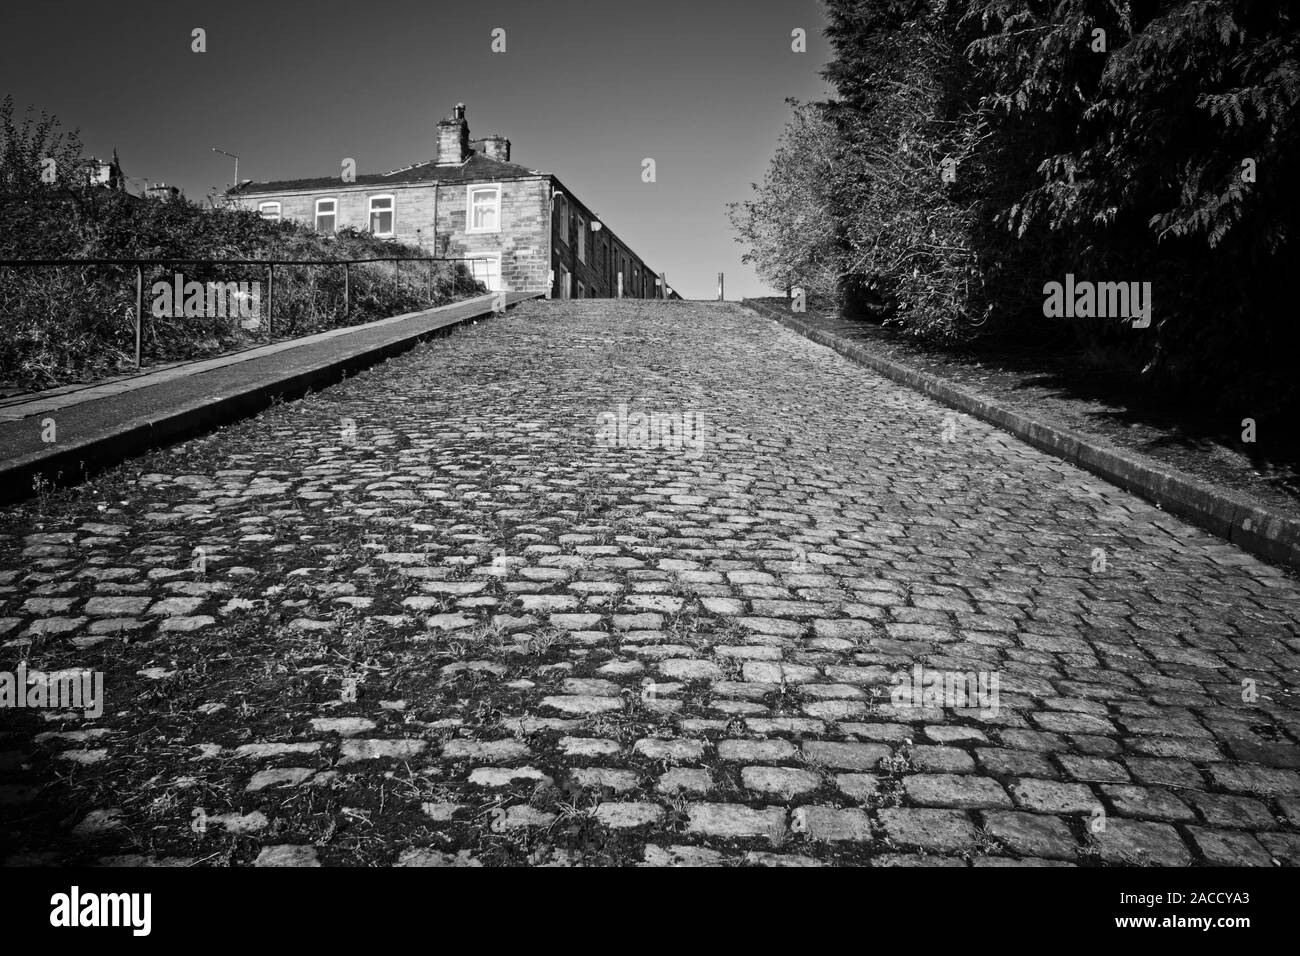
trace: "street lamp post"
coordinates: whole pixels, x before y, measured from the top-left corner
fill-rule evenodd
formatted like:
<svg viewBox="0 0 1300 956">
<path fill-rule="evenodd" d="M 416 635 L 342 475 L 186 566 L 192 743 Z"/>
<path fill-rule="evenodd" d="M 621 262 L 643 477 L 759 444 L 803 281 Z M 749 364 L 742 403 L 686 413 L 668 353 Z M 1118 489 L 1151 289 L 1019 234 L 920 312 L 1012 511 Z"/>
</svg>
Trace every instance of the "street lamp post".
<svg viewBox="0 0 1300 956">
<path fill-rule="evenodd" d="M 593 217 L 590 225 L 593 235 L 593 247 L 592 251 L 593 261 L 598 263 L 600 259 L 598 252 L 599 242 L 599 234 L 603 227 L 600 220 Z"/>
<path fill-rule="evenodd" d="M 239 184 L 238 169 L 239 156 L 216 147 L 212 147 L 212 151 L 229 157 L 235 159 L 234 178 L 233 187 L 237 188 Z"/>
</svg>

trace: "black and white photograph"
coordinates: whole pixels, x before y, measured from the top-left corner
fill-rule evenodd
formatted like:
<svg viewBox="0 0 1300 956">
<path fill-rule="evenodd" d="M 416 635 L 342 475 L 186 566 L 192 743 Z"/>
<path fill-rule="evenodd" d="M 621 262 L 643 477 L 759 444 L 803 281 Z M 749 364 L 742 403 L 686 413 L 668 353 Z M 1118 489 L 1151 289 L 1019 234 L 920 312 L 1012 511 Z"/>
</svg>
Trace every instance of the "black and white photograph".
<svg viewBox="0 0 1300 956">
<path fill-rule="evenodd" d="M 364 893 L 452 915 L 457 895 L 605 901 L 593 869 L 628 870 L 621 899 L 707 904 L 726 868 L 735 892 L 870 899 L 878 921 L 972 918 L 1010 903 L 1064 935 L 1242 944 L 1280 918 L 1300 851 L 1300 13 L 1288 0 L 232 0 L 12 0 L 0 12 L 0 905 L 8 931 L 181 942 L 249 930 L 237 907 L 199 927 L 197 895 L 246 893 L 269 943 L 337 942 L 328 900 Z M 286 920 L 308 902 L 328 911 L 304 931 Z"/>
</svg>

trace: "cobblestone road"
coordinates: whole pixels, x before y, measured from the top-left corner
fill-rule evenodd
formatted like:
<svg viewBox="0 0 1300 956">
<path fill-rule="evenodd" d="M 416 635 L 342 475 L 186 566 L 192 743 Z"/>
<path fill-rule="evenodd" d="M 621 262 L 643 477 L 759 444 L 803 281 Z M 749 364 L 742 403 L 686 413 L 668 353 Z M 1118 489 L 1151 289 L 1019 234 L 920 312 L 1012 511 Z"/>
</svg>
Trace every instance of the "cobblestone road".
<svg viewBox="0 0 1300 956">
<path fill-rule="evenodd" d="M 1300 724 L 1295 707 L 1300 596 L 1294 578 L 980 422 L 960 416 L 733 305 L 596 301 L 529 304 L 256 419 L 134 462 L 76 490 L 0 514 L 0 670 L 104 674 L 102 716 L 47 707 L 0 711 L 0 817 L 8 862 L 453 865 L 613 863 L 1156 864 L 1300 862 Z"/>
</svg>

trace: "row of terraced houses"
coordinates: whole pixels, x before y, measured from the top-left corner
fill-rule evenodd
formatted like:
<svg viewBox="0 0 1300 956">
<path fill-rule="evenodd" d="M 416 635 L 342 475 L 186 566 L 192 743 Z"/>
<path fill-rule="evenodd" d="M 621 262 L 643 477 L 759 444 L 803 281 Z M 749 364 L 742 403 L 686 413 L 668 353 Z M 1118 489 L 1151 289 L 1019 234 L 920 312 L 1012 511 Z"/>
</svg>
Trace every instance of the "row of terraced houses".
<svg viewBox="0 0 1300 956">
<path fill-rule="evenodd" d="M 496 135 L 471 141 L 463 103 L 457 105 L 451 116 L 438 122 L 435 159 L 382 174 L 357 174 L 354 181 L 344 182 L 341 176 L 240 184 L 228 194 L 237 205 L 256 210 L 265 218 L 301 220 L 327 235 L 349 226 L 419 247 L 432 256 L 472 259 L 475 274 L 490 290 L 541 291 L 558 298 L 679 298 L 664 281 L 554 175 L 511 162 L 509 139 Z"/>
</svg>

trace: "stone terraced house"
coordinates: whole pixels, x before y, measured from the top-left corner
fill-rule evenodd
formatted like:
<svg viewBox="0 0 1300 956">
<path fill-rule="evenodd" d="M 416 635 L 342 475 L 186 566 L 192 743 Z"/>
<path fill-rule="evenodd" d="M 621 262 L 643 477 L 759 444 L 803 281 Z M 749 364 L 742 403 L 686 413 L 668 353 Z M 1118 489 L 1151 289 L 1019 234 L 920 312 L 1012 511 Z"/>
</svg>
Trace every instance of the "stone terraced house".
<svg viewBox="0 0 1300 956">
<path fill-rule="evenodd" d="M 417 246 L 434 256 L 477 258 L 473 271 L 491 290 L 544 291 L 557 298 L 630 297 L 644 298 L 679 297 L 663 287 L 659 276 L 565 187 L 555 175 L 511 162 L 511 141 L 498 135 L 471 141 L 463 103 L 457 105 L 451 116 L 438 122 L 435 159 L 381 174 L 356 174 L 355 181 L 345 182 L 341 176 L 240 184 L 228 194 L 234 202 L 267 218 L 300 220 L 327 234 L 348 226 Z"/>
</svg>

